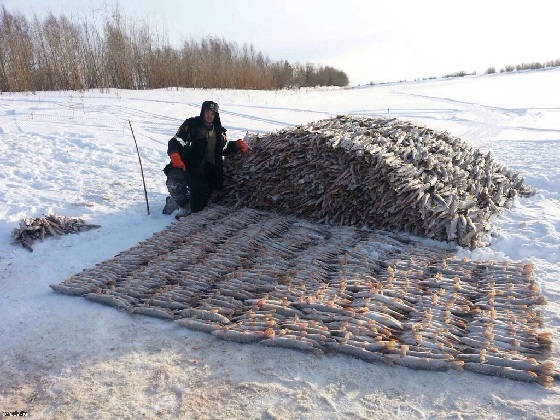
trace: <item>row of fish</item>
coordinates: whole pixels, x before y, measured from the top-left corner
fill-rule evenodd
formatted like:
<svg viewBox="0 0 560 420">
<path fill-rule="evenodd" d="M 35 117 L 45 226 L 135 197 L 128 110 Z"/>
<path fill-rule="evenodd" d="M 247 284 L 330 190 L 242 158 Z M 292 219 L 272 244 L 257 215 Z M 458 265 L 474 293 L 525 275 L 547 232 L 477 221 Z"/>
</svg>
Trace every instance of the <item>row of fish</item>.
<svg viewBox="0 0 560 420">
<path fill-rule="evenodd" d="M 490 153 L 485 154 L 446 132 L 439 132 L 399 119 L 341 116 L 263 135 L 250 135 L 246 137 L 252 149 L 250 154 L 233 156 L 225 160 L 227 188 L 221 204 L 246 206 L 303 217 L 315 221 L 343 225 L 368 225 L 373 227 L 407 232 L 444 241 L 454 241 L 463 246 L 476 247 L 485 244 L 491 227 L 488 219 L 502 208 L 510 207 L 517 196 L 528 196 L 534 193 L 534 189 L 526 185 L 520 176 L 497 163 Z"/>
<path fill-rule="evenodd" d="M 551 347 L 551 334 L 542 330 L 543 322 L 538 306 L 546 303 L 533 277 L 531 265 L 505 262 L 478 262 L 456 259 L 452 250 L 445 247 L 427 246 L 395 233 L 367 228 L 322 225 L 255 209 L 212 206 L 205 211 L 193 214 L 116 257 L 75 275 L 51 288 L 62 293 L 81 296 L 131 312 L 172 320 L 184 327 L 208 332 L 225 340 L 299 349 L 316 353 L 338 352 L 365 360 L 429 370 L 462 369 L 547 385 L 553 381 L 554 367 L 545 359 Z"/>
</svg>

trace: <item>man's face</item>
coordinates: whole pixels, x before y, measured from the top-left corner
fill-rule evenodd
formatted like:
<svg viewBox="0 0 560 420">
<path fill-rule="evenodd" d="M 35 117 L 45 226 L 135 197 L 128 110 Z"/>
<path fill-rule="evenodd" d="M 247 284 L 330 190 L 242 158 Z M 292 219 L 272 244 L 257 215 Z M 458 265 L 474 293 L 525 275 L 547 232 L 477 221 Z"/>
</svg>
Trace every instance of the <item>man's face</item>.
<svg viewBox="0 0 560 420">
<path fill-rule="evenodd" d="M 208 124 L 210 124 L 214 122 L 215 116 L 215 112 L 211 110 L 207 109 L 205 109 L 203 115 L 204 121 Z"/>
</svg>

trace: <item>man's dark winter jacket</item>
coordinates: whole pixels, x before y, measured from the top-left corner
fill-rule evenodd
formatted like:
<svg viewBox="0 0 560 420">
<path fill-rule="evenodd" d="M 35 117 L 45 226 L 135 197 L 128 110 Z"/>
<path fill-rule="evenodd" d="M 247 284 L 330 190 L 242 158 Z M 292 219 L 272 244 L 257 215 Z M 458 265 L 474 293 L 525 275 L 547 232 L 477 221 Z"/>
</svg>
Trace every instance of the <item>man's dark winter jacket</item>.
<svg viewBox="0 0 560 420">
<path fill-rule="evenodd" d="M 185 120 L 175 135 L 168 143 L 168 155 L 174 152 L 179 152 L 187 167 L 187 172 L 194 176 L 202 176 L 204 172 L 205 158 L 207 143 L 207 135 L 208 129 L 200 116 Z M 226 129 L 222 126 L 218 115 L 217 114 L 213 126 L 216 133 L 215 162 L 217 177 L 216 181 L 218 189 L 223 187 L 223 162 L 222 157 L 237 152 L 238 148 L 235 142 L 226 142 Z M 169 163 L 164 169 L 166 176 L 172 167 Z"/>
</svg>

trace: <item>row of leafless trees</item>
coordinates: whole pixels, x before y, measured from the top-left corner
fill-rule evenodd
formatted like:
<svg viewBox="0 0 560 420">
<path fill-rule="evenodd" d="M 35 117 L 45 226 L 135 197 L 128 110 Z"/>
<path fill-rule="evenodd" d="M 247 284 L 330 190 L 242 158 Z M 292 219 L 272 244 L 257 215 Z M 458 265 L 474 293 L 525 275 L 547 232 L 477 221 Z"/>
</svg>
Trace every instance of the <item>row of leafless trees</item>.
<svg viewBox="0 0 560 420">
<path fill-rule="evenodd" d="M 315 86 L 344 86 L 348 84 L 348 78 L 344 72 L 331 67 L 308 64 L 291 64 L 286 61 L 273 61 L 249 45 L 242 46 L 219 38 L 208 37 L 199 41 L 192 40 L 185 42 L 180 49 L 171 47 L 165 37 L 145 24 L 127 24 L 117 11 L 100 26 L 86 20 L 72 21 L 63 16 L 50 15 L 43 19 L 35 17 L 31 20 L 20 14 L 10 12 L 3 6 L 0 12 L 0 91 L 75 90 L 94 88 L 107 88 L 142 89 L 174 86 L 204 88 L 275 89 L 292 87 Z"/>
<path fill-rule="evenodd" d="M 555 60 L 551 60 L 544 62 L 536 62 L 522 63 L 515 66 L 511 65 L 507 65 L 503 68 L 499 70 L 500 73 L 517 71 L 527 70 L 542 69 L 549 68 L 560 67 L 560 58 Z M 476 72 L 468 73 L 464 71 L 454 73 L 443 76 L 444 78 L 457 77 L 463 77 L 467 75 L 476 75 Z M 488 67 L 484 74 L 493 74 L 497 72 L 495 67 Z"/>
<path fill-rule="evenodd" d="M 515 66 L 511 65 L 506 65 L 504 68 L 500 69 L 500 73 L 518 71 L 524 70 L 541 69 L 557 67 L 560 67 L 560 58 L 555 60 L 551 60 L 544 62 L 538 62 L 522 63 Z M 469 73 L 464 71 L 461 71 L 450 74 L 444 75 L 443 78 L 448 78 L 463 77 L 469 75 L 476 75 L 476 72 Z M 495 67 L 488 67 L 484 74 L 493 74 L 497 72 Z M 426 77 L 421 80 L 437 79 L 435 77 Z"/>
<path fill-rule="evenodd" d="M 539 69 L 547 68 L 560 67 L 560 59 L 551 60 L 544 62 L 536 62 L 522 63 L 515 66 L 511 65 L 508 65 L 501 69 L 500 68 L 500 72 L 511 72 L 515 70 L 518 71 L 524 70 Z M 488 69 L 487 72 L 488 74 Z"/>
</svg>

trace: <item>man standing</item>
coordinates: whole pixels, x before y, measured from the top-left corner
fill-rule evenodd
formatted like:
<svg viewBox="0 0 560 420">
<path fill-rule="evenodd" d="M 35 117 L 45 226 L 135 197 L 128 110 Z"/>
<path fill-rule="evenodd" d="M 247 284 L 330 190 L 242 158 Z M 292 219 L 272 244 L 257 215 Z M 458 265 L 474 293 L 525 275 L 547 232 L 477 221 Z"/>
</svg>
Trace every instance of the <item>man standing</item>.
<svg viewBox="0 0 560 420">
<path fill-rule="evenodd" d="M 182 124 L 176 134 L 168 143 L 167 153 L 172 161 L 163 169 L 167 177 L 166 185 L 170 194 L 163 210 L 163 214 L 171 214 L 175 209 L 179 208 L 176 218 L 187 216 L 191 212 L 201 211 L 206 205 L 213 190 L 221 190 L 223 186 L 223 157 L 241 151 L 246 154 L 249 149 L 248 145 L 245 141 L 240 139 L 234 142 L 226 141 L 226 130 L 221 124 L 217 103 L 210 101 L 204 101 L 201 108 L 200 116 L 187 119 Z M 190 208 L 186 207 L 190 200 Z"/>
</svg>

